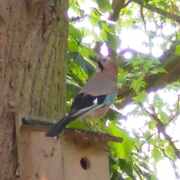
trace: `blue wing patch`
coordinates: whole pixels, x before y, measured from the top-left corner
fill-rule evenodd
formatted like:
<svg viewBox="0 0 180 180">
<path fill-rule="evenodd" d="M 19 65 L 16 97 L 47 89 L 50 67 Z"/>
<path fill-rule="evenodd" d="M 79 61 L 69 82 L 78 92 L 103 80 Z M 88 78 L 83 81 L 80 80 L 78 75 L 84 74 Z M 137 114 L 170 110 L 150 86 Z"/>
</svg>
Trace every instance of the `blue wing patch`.
<svg viewBox="0 0 180 180">
<path fill-rule="evenodd" d="M 114 92 L 110 95 L 106 96 L 105 101 L 104 99 L 104 104 L 109 106 L 110 105 L 112 104 L 115 99 L 117 95 L 117 94 L 118 93 Z"/>
</svg>

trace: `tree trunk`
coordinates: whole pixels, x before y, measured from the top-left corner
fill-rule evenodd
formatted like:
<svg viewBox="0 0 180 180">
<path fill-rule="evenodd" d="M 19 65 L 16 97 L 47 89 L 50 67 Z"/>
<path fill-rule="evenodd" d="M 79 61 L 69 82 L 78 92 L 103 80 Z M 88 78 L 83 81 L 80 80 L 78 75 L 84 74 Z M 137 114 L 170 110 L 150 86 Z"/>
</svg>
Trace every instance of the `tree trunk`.
<svg viewBox="0 0 180 180">
<path fill-rule="evenodd" d="M 24 116 L 40 116 L 48 118 L 59 118 L 64 114 L 65 90 L 65 72 L 64 59 L 67 37 L 67 0 L 5 0 L 7 1 L 0 0 L 0 105 L 0 165 L 0 179 L 5 180 L 14 180 L 16 177 L 16 173 L 18 162 L 16 143 L 16 133 L 15 122 Z"/>
</svg>

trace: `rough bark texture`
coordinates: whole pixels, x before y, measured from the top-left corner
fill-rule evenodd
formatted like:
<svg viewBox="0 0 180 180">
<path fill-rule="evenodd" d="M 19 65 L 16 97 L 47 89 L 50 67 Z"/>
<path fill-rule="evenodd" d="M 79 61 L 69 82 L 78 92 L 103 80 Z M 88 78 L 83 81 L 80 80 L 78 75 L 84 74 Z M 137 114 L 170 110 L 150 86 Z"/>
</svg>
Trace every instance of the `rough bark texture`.
<svg viewBox="0 0 180 180">
<path fill-rule="evenodd" d="M 54 118 L 59 117 L 63 114 L 64 110 L 63 106 L 64 104 L 65 79 L 64 56 L 66 46 L 67 32 L 67 18 L 66 14 L 67 6 L 67 1 L 65 0 L 50 1 L 46 0 L 5 0 L 7 1 L 0 0 L 0 105 L 0 160 L 1 164 L 0 169 L 0 179 L 5 180 L 12 180 L 16 178 L 15 176 L 17 164 L 15 121 L 20 118 L 27 115 L 42 116 L 48 118 Z"/>
</svg>

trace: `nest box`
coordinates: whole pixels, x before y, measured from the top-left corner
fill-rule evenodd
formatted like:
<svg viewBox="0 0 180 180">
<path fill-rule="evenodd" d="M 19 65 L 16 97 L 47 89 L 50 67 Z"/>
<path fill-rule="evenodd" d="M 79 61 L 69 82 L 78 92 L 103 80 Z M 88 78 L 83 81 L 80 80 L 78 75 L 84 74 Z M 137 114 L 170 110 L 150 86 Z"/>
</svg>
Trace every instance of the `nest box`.
<svg viewBox="0 0 180 180">
<path fill-rule="evenodd" d="M 31 121 L 27 120 L 29 121 L 24 121 L 19 129 L 18 142 L 18 154 L 19 166 L 17 174 L 21 180 L 110 180 L 108 154 L 107 150 L 106 145 L 108 141 L 112 141 L 121 142 L 120 138 L 114 137 L 106 134 L 90 132 L 80 130 L 66 129 L 63 134 L 58 138 L 54 138 L 46 137 L 47 128 L 49 127 L 50 123 L 40 122 L 32 120 Z"/>
</svg>

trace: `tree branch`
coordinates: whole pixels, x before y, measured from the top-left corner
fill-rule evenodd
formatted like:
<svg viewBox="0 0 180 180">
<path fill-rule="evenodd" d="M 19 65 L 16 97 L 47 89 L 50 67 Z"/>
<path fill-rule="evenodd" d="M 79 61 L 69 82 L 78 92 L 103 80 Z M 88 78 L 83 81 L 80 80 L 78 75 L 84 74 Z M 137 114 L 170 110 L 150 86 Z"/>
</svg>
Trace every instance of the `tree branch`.
<svg viewBox="0 0 180 180">
<path fill-rule="evenodd" d="M 177 158 L 179 158 L 180 160 L 180 151 L 175 145 L 172 139 L 166 132 L 166 125 L 162 123 L 162 122 L 158 117 L 157 113 L 156 113 L 154 108 L 152 105 L 151 108 L 152 112 L 148 111 L 146 108 L 141 105 L 140 105 L 144 112 L 145 111 L 156 123 L 156 125 L 159 133 L 162 133 L 165 138 L 169 143 L 173 149 L 175 154 L 176 154 Z"/>
<path fill-rule="evenodd" d="M 151 59 L 155 58 L 149 54 L 147 54 L 143 53 L 131 48 L 126 48 L 122 50 L 121 50 L 118 55 L 119 56 L 124 56 L 124 54 L 129 53 L 130 53 L 134 56 L 140 56 L 146 58 L 153 58 Z"/>
<path fill-rule="evenodd" d="M 154 91 L 155 91 L 166 86 L 168 84 L 176 81 L 180 79 L 180 75 L 179 71 L 180 67 L 180 57 L 179 55 L 175 55 L 175 49 L 174 44 L 171 49 L 168 51 L 159 59 L 166 72 L 167 73 L 161 73 L 153 75 L 147 75 L 144 80 L 145 80 L 146 84 L 146 89 L 145 89 L 148 93 Z M 122 102 L 117 106 L 120 108 L 124 107 L 126 104 L 132 101 L 132 98 L 134 94 L 133 90 L 128 86 L 130 85 L 125 85 L 120 88 L 119 89 L 118 94 L 118 98 L 122 100 Z"/>
<path fill-rule="evenodd" d="M 126 7 L 132 0 L 128 0 L 126 3 L 126 0 L 113 0 L 112 3 L 112 7 L 113 11 L 109 19 L 113 21 L 117 21 L 119 17 L 120 10 Z"/>
<path fill-rule="evenodd" d="M 144 1 L 142 0 L 131 0 L 134 2 L 142 6 L 143 4 L 143 7 L 150 10 L 151 11 L 161 15 L 168 18 L 173 20 L 179 23 L 180 23 L 180 16 L 179 16 L 176 14 L 169 12 L 166 11 L 162 9 L 156 7 L 150 4 L 144 3 Z"/>
<path fill-rule="evenodd" d="M 180 113 L 179 108 L 180 99 L 180 95 L 178 95 L 176 105 L 175 106 L 176 108 L 174 113 L 171 112 L 170 115 L 171 113 L 169 121 L 166 125 L 167 126 L 168 125 L 178 117 Z"/>
<path fill-rule="evenodd" d="M 89 16 L 87 14 L 83 14 L 85 15 L 73 17 L 69 18 L 69 22 L 75 22 L 80 21 Z"/>
</svg>

